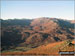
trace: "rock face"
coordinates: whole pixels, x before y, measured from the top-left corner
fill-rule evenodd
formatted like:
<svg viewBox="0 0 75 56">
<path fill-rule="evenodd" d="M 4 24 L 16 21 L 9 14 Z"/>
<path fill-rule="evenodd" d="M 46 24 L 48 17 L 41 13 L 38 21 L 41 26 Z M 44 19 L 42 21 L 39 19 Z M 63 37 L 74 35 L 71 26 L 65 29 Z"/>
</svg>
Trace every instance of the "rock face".
<svg viewBox="0 0 75 56">
<path fill-rule="evenodd" d="M 3 49 L 2 50 L 9 48 L 8 49 L 12 46 L 13 46 L 13 48 L 17 46 L 26 46 L 35 47 L 45 44 L 55 42 L 61 41 L 69 39 L 74 39 L 74 23 L 70 23 L 70 21 L 57 19 L 55 18 L 51 18 L 44 17 L 40 18 L 37 18 L 33 20 L 29 20 L 29 22 L 27 19 L 27 26 L 25 22 L 25 25 L 22 24 L 22 25 L 18 23 L 18 25 L 16 24 L 17 22 L 17 20 L 14 26 L 14 24 L 12 25 L 12 23 L 7 20 L 7 21 L 4 21 L 3 19 L 2 24 L 3 24 L 1 28 L 2 28 L 2 29 L 1 33 L 2 31 L 1 39 L 2 44 L 1 44 Z M 7 24 L 7 26 L 6 27 L 5 22 L 7 22 L 8 23 L 9 22 L 9 24 Z M 9 25 L 10 23 L 11 23 L 11 25 Z M 22 19 L 21 21 L 23 21 Z M 25 21 L 26 23 L 26 20 Z"/>
</svg>

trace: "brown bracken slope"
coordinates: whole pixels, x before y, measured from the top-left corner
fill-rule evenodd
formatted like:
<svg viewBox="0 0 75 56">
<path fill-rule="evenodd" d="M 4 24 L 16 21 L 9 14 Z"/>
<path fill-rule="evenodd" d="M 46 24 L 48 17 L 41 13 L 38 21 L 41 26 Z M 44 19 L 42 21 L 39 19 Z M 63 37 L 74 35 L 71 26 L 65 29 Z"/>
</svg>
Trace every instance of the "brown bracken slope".
<svg viewBox="0 0 75 56">
<path fill-rule="evenodd" d="M 74 45 L 71 46 L 67 45 L 67 41 L 57 42 L 56 43 L 51 43 L 52 44 L 42 45 L 38 47 L 33 49 L 26 52 L 6 52 L 6 53 L 2 53 L 2 55 L 59 55 L 59 50 L 61 48 L 64 47 L 64 49 L 61 49 L 65 51 L 73 51 L 74 50 Z M 66 44 L 67 46 L 65 46 Z M 74 41 L 73 42 L 74 42 Z M 65 47 L 64 46 L 65 46 Z"/>
</svg>

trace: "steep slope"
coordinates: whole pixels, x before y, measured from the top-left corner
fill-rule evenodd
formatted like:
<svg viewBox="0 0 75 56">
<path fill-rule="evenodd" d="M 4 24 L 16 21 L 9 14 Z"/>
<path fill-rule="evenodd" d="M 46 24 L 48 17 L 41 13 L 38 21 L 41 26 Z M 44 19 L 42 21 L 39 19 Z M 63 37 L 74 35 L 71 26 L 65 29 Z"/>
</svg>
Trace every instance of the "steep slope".
<svg viewBox="0 0 75 56">
<path fill-rule="evenodd" d="M 63 46 L 64 48 L 62 49 L 62 51 L 72 51 L 75 50 L 74 48 L 74 45 L 71 45 L 71 46 L 67 45 L 68 44 L 67 41 L 57 42 L 56 43 L 51 43 L 52 44 L 42 45 L 42 46 L 40 46 L 41 47 L 35 48 L 35 49 L 26 52 L 28 54 L 28 53 L 31 53 L 31 54 L 48 54 L 49 55 L 50 54 L 50 55 L 56 55 L 59 54 L 59 49 L 61 49 Z M 74 41 L 73 41 L 74 42 Z M 74 43 L 75 44 L 75 43 Z M 67 45 L 67 46 L 66 46 Z M 65 47 L 64 47 L 65 46 Z"/>
<path fill-rule="evenodd" d="M 26 52 L 6 52 L 6 53 L 2 53 L 3 55 L 6 55 L 6 54 L 9 55 L 9 54 L 15 55 L 16 53 L 17 55 L 59 55 L 59 50 L 60 48 L 64 47 L 64 49 L 63 49 L 64 51 L 72 51 L 75 50 L 74 48 L 74 45 L 71 45 L 71 46 L 67 45 L 68 44 L 68 41 L 67 40 L 66 41 L 62 41 L 62 42 L 50 43 L 46 45 L 42 45 L 38 47 L 33 49 Z M 65 46 L 66 44 L 67 46 Z M 73 41 L 74 42 L 74 41 Z M 65 47 L 64 46 L 65 46 Z"/>
<path fill-rule="evenodd" d="M 40 46 L 29 51 L 25 52 L 18 52 L 20 53 L 15 52 L 11 52 L 1 53 L 4 54 L 8 54 L 6 55 L 11 54 L 21 54 L 19 55 L 24 54 L 33 54 L 33 55 L 38 54 L 42 54 L 46 55 L 44 54 L 54 53 L 55 49 L 53 47 L 57 46 L 55 45 L 59 45 L 63 43 L 64 43 L 64 41 L 62 42 L 53 43 L 49 44 Z M 54 51 L 51 50 L 54 49 Z M 58 51 L 57 49 L 56 51 Z M 52 52 L 51 53 L 51 51 L 52 51 Z"/>
<path fill-rule="evenodd" d="M 53 19 L 57 20 L 55 18 L 51 19 L 53 18 L 38 18 L 34 20 L 33 20 L 30 25 L 33 26 L 33 30 L 37 30 L 40 31 L 38 30 L 48 33 L 46 32 L 50 33 L 50 32 L 58 27 L 57 23 L 53 21 Z M 40 29 L 39 30 L 39 28 L 40 28 Z"/>
<path fill-rule="evenodd" d="M 61 41 L 68 39 L 72 39 L 75 37 L 73 36 L 74 34 L 73 30 L 74 24 L 71 24 L 69 21 L 57 19 L 55 18 L 49 18 L 43 17 L 41 18 L 37 18 L 32 21 L 30 25 L 31 26 L 33 31 L 35 32 L 31 34 L 31 36 L 26 39 L 26 43 L 32 44 L 30 43 L 35 44 L 35 43 L 38 44 L 41 43 L 42 44 L 54 42 Z M 34 40 L 33 41 L 33 39 L 34 39 Z M 37 40 L 37 43 L 36 42 Z M 38 42 L 39 40 L 39 43 Z"/>
</svg>

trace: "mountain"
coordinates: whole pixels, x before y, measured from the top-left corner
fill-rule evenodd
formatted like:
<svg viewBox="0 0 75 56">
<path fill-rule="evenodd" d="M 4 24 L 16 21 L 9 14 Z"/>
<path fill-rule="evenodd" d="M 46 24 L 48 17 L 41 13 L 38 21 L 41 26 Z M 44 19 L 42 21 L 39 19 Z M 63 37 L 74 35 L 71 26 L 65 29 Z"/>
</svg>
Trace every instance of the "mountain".
<svg viewBox="0 0 75 56">
<path fill-rule="evenodd" d="M 20 47 L 33 48 L 31 49 L 38 47 L 42 45 L 56 43 L 56 42 L 60 42 L 65 40 L 72 39 L 70 40 L 74 39 L 74 23 L 70 23 L 73 21 L 59 19 L 55 18 L 42 17 L 40 18 L 33 19 L 31 20 L 27 19 L 17 20 L 19 19 L 15 20 L 1 20 L 1 47 L 2 45 L 1 50 L 2 51 L 14 49 L 18 47 Z M 29 50 L 28 48 L 26 51 Z"/>
<path fill-rule="evenodd" d="M 42 43 L 41 42 L 44 44 L 45 43 L 49 43 L 53 42 L 62 41 L 68 39 L 73 39 L 74 37 L 73 38 L 74 32 L 73 33 L 74 24 L 71 24 L 69 21 L 57 19 L 55 18 L 48 18 L 42 17 L 44 18 L 38 18 L 32 21 L 30 25 L 31 26 L 33 31 L 34 31 L 36 32 L 33 34 L 27 39 L 28 43 L 36 44 L 34 43 L 38 44 L 38 42 Z M 71 35 L 70 36 L 70 34 L 71 34 Z M 34 39 L 34 40 L 33 41 L 33 39 Z M 29 40 L 29 41 L 28 42 L 28 40 Z M 36 43 L 36 41 L 37 41 L 37 42 Z"/>
</svg>

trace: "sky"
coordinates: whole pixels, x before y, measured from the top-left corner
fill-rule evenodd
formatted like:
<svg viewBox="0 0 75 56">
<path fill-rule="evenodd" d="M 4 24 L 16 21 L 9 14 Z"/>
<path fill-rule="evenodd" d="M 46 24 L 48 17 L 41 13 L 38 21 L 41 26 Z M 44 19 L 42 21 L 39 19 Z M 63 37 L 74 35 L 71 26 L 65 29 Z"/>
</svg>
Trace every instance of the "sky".
<svg viewBox="0 0 75 56">
<path fill-rule="evenodd" d="M 65 1 L 61 0 L 63 1 L 1 1 L 1 18 L 4 19 L 12 19 L 16 18 L 20 19 L 24 18 L 31 19 L 35 18 L 44 17 L 57 18 L 70 20 L 74 20 L 74 1 Z"/>
</svg>

